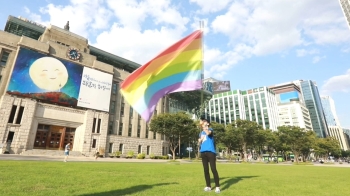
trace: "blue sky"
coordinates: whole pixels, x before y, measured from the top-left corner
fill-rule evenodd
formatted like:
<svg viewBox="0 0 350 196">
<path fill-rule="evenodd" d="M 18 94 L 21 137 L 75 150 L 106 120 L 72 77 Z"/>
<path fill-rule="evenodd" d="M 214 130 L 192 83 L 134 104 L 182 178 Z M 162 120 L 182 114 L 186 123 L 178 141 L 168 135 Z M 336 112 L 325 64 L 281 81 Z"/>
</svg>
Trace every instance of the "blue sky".
<svg viewBox="0 0 350 196">
<path fill-rule="evenodd" d="M 302 1 L 288 0 L 162 0 L 145 0 L 141 1 L 131 0 L 34 0 L 28 1 L 24 0 L 10 1 L 0 0 L 0 27 L 4 28 L 8 15 L 21 16 L 44 25 L 50 24 L 62 27 L 70 20 L 70 31 L 88 38 L 90 44 L 109 52 L 141 64 L 145 63 L 167 47 L 199 27 L 199 21 L 203 20 L 205 24 L 204 49 L 205 77 L 210 77 L 231 82 L 231 88 L 245 90 L 262 86 L 269 86 L 301 79 L 315 81 L 322 95 L 329 95 L 334 99 L 338 116 L 342 126 L 350 128 L 350 32 L 338 1 L 322 0 L 306 0 Z"/>
</svg>

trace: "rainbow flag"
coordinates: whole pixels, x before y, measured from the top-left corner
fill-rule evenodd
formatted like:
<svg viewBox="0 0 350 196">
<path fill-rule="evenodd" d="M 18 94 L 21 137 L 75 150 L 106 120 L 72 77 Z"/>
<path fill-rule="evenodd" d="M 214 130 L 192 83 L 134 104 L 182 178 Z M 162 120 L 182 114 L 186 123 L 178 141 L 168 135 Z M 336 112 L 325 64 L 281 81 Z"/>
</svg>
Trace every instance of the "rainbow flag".
<svg viewBox="0 0 350 196">
<path fill-rule="evenodd" d="M 196 90 L 202 88 L 202 82 L 201 78 L 202 70 L 202 31 L 198 30 L 179 41 L 136 70 L 123 81 L 121 85 L 121 92 L 125 99 L 141 116 L 147 123 L 149 121 L 153 113 L 158 102 L 164 95 L 175 92 Z"/>
</svg>

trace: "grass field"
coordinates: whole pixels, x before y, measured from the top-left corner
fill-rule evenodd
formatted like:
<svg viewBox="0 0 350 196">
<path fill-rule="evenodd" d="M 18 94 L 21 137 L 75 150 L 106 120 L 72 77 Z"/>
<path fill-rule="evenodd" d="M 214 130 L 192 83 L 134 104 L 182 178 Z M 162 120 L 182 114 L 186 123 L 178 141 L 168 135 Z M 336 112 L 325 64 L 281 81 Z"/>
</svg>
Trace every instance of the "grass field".
<svg viewBox="0 0 350 196">
<path fill-rule="evenodd" d="M 11 196 L 20 195 L 50 195 L 61 196 L 66 195 L 105 196 L 109 195 L 118 196 L 124 195 L 177 196 L 216 195 L 215 191 L 203 192 L 205 186 L 201 163 L 181 163 L 177 162 L 159 163 L 80 162 L 69 162 L 31 161 L 0 161 L 0 196 L 7 195 Z M 247 195 L 251 196 L 280 195 L 306 196 L 310 195 L 321 196 L 350 195 L 349 179 L 350 175 L 350 168 L 334 167 L 322 167 L 299 165 L 255 164 L 245 164 L 217 163 L 222 191 L 219 195 L 242 196 Z"/>
</svg>

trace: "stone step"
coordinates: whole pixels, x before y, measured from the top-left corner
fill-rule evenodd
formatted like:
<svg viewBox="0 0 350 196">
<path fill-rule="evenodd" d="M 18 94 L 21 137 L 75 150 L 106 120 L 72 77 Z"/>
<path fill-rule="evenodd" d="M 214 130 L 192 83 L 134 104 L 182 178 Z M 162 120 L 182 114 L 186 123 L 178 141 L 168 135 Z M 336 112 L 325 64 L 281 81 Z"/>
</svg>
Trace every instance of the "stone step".
<svg viewBox="0 0 350 196">
<path fill-rule="evenodd" d="M 21 155 L 28 155 L 45 156 L 64 156 L 64 150 L 53 150 L 35 149 L 31 149 L 33 150 L 28 150 L 21 153 Z M 69 156 L 84 156 L 81 152 L 77 151 L 70 151 Z"/>
</svg>

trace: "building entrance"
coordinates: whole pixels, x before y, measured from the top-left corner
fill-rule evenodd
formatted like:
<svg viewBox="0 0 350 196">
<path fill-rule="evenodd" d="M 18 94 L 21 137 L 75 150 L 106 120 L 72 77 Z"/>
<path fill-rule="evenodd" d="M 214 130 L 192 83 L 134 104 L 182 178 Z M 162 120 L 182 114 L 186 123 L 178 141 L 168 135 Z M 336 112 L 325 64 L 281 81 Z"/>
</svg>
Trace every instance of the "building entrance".
<svg viewBox="0 0 350 196">
<path fill-rule="evenodd" d="M 74 138 L 75 132 L 75 128 L 64 127 L 60 126 L 48 125 L 39 124 L 38 127 L 34 143 L 34 148 L 37 149 L 44 149 L 59 150 L 63 150 L 65 146 L 68 142 L 71 142 L 71 150 L 73 147 Z"/>
</svg>

